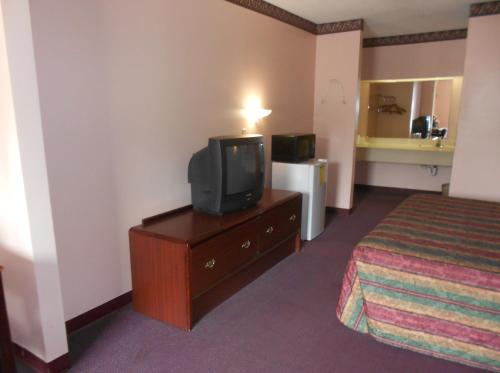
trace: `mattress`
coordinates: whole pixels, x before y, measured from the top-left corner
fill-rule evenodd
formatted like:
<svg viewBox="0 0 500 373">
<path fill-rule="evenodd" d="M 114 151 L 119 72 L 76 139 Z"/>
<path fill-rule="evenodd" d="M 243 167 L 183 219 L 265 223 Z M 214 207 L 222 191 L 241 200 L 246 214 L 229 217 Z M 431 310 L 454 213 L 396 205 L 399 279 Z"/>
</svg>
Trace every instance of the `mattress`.
<svg viewBox="0 0 500 373">
<path fill-rule="evenodd" d="M 341 293 L 337 307 L 337 316 L 344 325 L 359 332 L 368 333 L 381 342 L 484 369 L 500 372 L 500 203 L 496 203 L 452 198 L 431 194 L 416 194 L 406 200 L 393 211 L 355 247 L 345 273 Z"/>
</svg>

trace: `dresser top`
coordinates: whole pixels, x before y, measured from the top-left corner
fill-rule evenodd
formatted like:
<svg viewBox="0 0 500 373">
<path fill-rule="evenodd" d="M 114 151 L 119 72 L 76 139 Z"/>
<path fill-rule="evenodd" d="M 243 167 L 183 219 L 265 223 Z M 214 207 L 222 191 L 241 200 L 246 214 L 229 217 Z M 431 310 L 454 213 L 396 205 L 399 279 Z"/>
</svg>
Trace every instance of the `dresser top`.
<svg viewBox="0 0 500 373">
<path fill-rule="evenodd" d="M 192 206 L 188 206 L 158 215 L 154 217 L 145 219 L 143 224 L 132 228 L 130 230 L 181 243 L 192 246 L 233 227 L 258 216 L 270 209 L 297 197 L 300 193 L 288 191 L 272 189 L 264 189 L 262 199 L 253 207 L 240 211 L 219 216 L 193 210 Z"/>
</svg>

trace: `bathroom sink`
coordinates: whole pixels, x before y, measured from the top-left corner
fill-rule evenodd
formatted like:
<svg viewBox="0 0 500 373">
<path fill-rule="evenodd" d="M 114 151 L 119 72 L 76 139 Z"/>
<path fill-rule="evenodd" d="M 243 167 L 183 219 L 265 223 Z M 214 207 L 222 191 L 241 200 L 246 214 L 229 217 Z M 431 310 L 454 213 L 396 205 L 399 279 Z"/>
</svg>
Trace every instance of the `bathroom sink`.
<svg viewBox="0 0 500 373">
<path fill-rule="evenodd" d="M 435 143 L 430 143 L 426 144 L 418 144 L 418 148 L 422 150 L 429 151 L 454 152 L 454 146 L 449 145 L 445 144 L 441 144 L 441 146 L 439 146 Z"/>
</svg>

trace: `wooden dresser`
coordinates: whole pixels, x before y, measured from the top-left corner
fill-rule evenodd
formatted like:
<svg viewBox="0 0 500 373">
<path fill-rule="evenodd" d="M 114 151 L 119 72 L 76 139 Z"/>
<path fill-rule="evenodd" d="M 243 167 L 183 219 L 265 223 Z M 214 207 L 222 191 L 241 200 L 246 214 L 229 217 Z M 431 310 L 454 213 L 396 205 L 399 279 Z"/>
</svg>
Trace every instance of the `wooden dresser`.
<svg viewBox="0 0 500 373">
<path fill-rule="evenodd" d="M 295 250 L 300 251 L 300 240 L 301 194 L 286 191 L 266 189 L 260 202 L 254 207 L 243 211 L 221 216 L 215 216 L 195 211 L 189 206 L 149 218 L 143 220 L 143 224 L 130 229 L 129 233 L 130 243 L 134 309 L 146 315 L 189 331 L 195 322 L 205 314 Z"/>
</svg>

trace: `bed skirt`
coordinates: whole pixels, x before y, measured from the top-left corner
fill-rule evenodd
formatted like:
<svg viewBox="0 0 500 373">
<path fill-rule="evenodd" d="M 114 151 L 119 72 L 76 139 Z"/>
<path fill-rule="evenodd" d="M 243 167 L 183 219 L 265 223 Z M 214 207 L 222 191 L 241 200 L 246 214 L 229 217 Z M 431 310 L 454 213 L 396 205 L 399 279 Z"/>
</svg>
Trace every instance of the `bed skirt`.
<svg viewBox="0 0 500 373">
<path fill-rule="evenodd" d="M 500 372 L 500 204 L 443 197 L 438 195 L 418 194 L 406 200 L 392 212 L 367 236 L 355 248 L 346 270 L 337 309 L 337 316 L 344 325 L 359 332 L 368 333 L 380 342 L 479 368 Z"/>
</svg>

